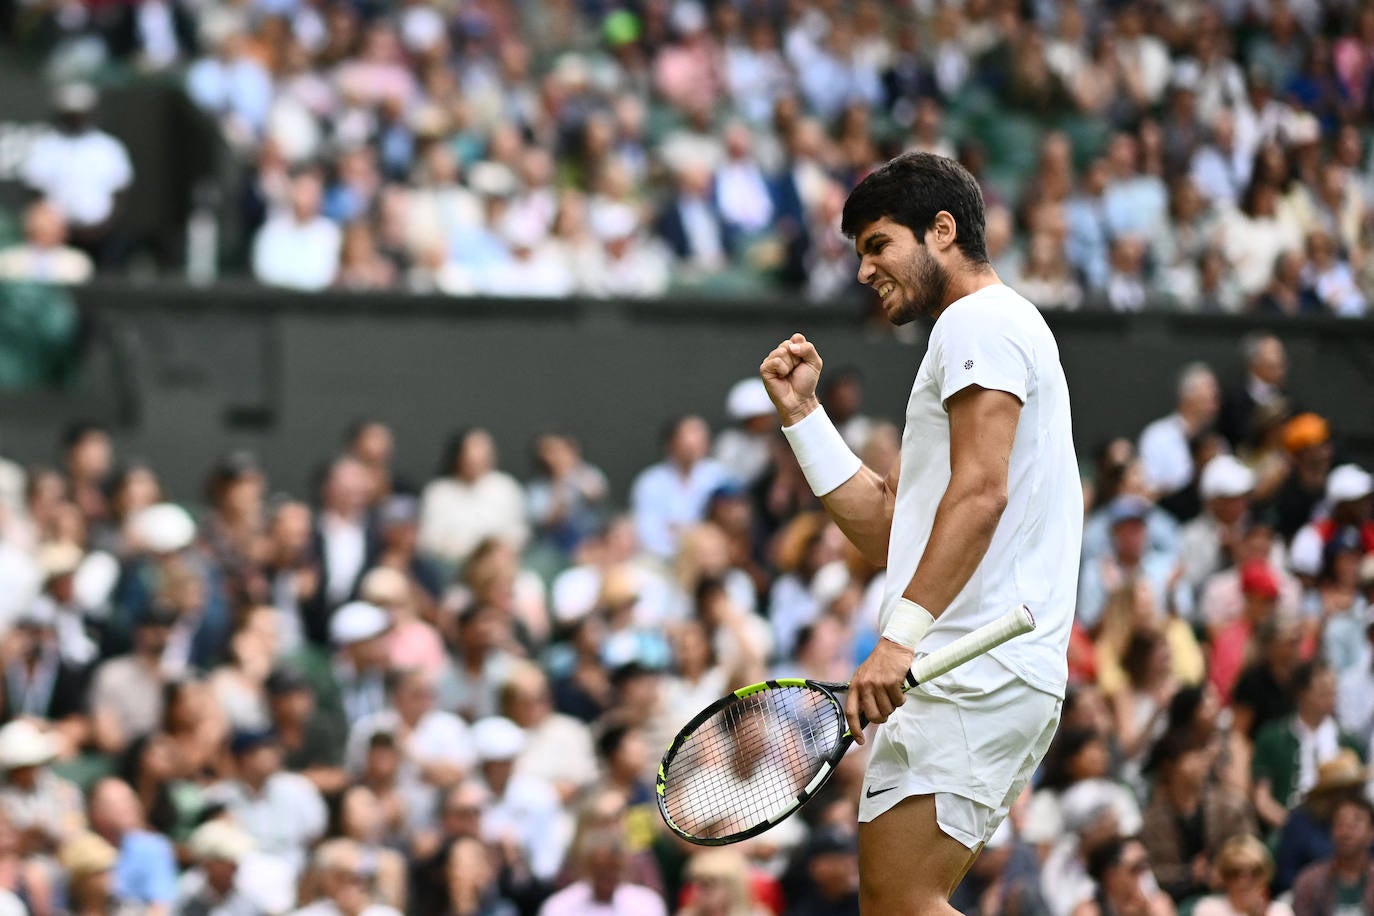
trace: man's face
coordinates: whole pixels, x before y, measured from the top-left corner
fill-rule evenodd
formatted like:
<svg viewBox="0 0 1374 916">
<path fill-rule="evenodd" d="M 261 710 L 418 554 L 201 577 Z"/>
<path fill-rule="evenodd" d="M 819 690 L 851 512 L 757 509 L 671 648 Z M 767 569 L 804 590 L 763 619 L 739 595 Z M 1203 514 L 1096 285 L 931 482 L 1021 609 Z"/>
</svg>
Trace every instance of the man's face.
<svg viewBox="0 0 1374 916">
<path fill-rule="evenodd" d="M 1144 520 L 1131 518 L 1120 521 L 1113 527 L 1112 532 L 1118 558 L 1123 562 L 1134 564 L 1144 555 L 1147 529 Z"/>
<path fill-rule="evenodd" d="M 1334 714 L 1336 697 L 1336 678 L 1334 672 L 1326 671 L 1314 677 L 1308 689 L 1299 699 L 1299 706 L 1307 713 L 1307 717 L 1311 720 L 1325 719 Z"/>
<path fill-rule="evenodd" d="M 1277 338 L 1270 337 L 1264 339 L 1257 348 L 1252 365 L 1253 374 L 1262 381 L 1271 385 L 1281 385 L 1286 378 L 1287 368 L 1286 354 L 1283 345 Z"/>
<path fill-rule="evenodd" d="M 921 316 L 934 317 L 940 310 L 949 280 L 948 273 L 909 229 L 883 216 L 863 229 L 856 238 L 856 250 L 860 258 L 858 281 L 876 290 L 887 318 L 895 326 L 902 326 Z"/>
<path fill-rule="evenodd" d="M 842 898 L 852 892 L 858 881 L 858 860 L 855 854 L 840 852 L 827 852 L 813 856 L 809 864 L 810 875 L 822 897 L 831 900 Z"/>
<path fill-rule="evenodd" d="M 679 463 L 690 464 L 705 458 L 709 451 L 709 431 L 704 421 L 695 417 L 689 417 L 682 421 L 675 432 L 670 447 L 670 457 Z"/>
<path fill-rule="evenodd" d="M 1337 855 L 1353 858 L 1368 850 L 1374 839 L 1374 825 L 1367 810 L 1357 804 L 1343 804 L 1336 810 L 1332 823 L 1332 840 Z"/>
</svg>

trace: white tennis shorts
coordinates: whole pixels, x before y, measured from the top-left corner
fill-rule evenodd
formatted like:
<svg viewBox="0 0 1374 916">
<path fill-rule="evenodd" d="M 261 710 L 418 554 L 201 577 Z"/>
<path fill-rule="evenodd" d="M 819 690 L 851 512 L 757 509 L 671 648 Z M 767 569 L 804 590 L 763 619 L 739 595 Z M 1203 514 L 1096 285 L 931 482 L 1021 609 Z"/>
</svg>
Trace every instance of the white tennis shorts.
<svg viewBox="0 0 1374 916">
<path fill-rule="evenodd" d="M 906 797 L 931 794 L 935 795 L 937 822 L 942 831 L 972 850 L 989 839 L 1044 757 L 1059 723 L 1061 699 L 1031 686 L 991 656 L 985 654 L 908 693 L 905 703 L 873 735 L 859 809 L 859 822 L 873 821 Z"/>
</svg>

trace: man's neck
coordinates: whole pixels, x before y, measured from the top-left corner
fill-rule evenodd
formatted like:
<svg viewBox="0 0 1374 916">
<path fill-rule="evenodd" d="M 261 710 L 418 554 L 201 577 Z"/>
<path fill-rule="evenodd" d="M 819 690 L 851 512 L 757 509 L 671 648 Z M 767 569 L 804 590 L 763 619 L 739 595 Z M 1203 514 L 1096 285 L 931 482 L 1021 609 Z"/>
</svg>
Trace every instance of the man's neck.
<svg viewBox="0 0 1374 916">
<path fill-rule="evenodd" d="M 1369 864 L 1369 858 L 1366 852 L 1362 851 L 1355 856 L 1344 856 L 1338 853 L 1333 857 L 1332 870 L 1333 875 L 1343 883 L 1354 883 L 1364 877 L 1368 870 Z"/>
<path fill-rule="evenodd" d="M 1326 717 L 1322 716 L 1313 719 L 1311 713 L 1305 713 L 1300 709 L 1297 713 L 1297 718 L 1309 731 L 1314 731 L 1322 725 Z"/>
<path fill-rule="evenodd" d="M 939 311 L 935 315 L 936 320 L 953 303 L 988 287 L 998 285 L 1002 282 L 991 265 L 978 269 L 957 268 L 951 270 Z"/>
</svg>

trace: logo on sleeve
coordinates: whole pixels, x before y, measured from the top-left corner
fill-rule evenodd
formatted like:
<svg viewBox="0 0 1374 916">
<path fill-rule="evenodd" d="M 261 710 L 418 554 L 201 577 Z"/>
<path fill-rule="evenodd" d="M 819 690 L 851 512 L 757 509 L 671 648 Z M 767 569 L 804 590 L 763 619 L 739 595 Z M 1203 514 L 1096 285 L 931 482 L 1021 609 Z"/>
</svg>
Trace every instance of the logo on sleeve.
<svg viewBox="0 0 1374 916">
<path fill-rule="evenodd" d="M 975 363 L 971 360 L 966 360 L 964 364 L 964 370 L 971 370 Z"/>
</svg>

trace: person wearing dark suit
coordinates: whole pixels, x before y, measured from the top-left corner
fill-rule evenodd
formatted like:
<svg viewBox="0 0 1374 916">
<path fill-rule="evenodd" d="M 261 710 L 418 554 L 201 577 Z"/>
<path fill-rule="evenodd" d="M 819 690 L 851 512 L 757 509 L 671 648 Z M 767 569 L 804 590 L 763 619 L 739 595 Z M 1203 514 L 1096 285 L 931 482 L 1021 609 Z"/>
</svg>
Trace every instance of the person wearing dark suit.
<svg viewBox="0 0 1374 916">
<path fill-rule="evenodd" d="M 1256 432 L 1256 417 L 1261 408 L 1288 400 L 1285 384 L 1287 372 L 1287 361 L 1284 346 L 1277 336 L 1265 333 L 1246 336 L 1242 344 L 1246 365 L 1245 379 L 1241 386 L 1228 392 L 1224 399 L 1218 418 L 1218 431 L 1237 449 L 1253 445 Z"/>
<path fill-rule="evenodd" d="M 655 222 L 655 230 L 679 260 L 706 271 L 717 270 L 727 265 L 733 253 L 735 238 L 715 203 L 714 184 L 710 169 L 703 163 L 688 163 L 678 169 L 676 193 L 659 214 Z"/>
<path fill-rule="evenodd" d="M 382 550 L 381 537 L 368 505 L 372 482 L 369 470 L 354 458 L 346 456 L 335 460 L 326 471 L 320 493 L 321 503 L 316 516 L 311 538 L 312 553 L 318 559 L 320 571 L 319 594 L 306 616 L 305 624 L 307 636 L 316 644 L 324 644 L 330 618 L 335 608 L 356 597 L 361 578 L 375 563 Z"/>
</svg>

